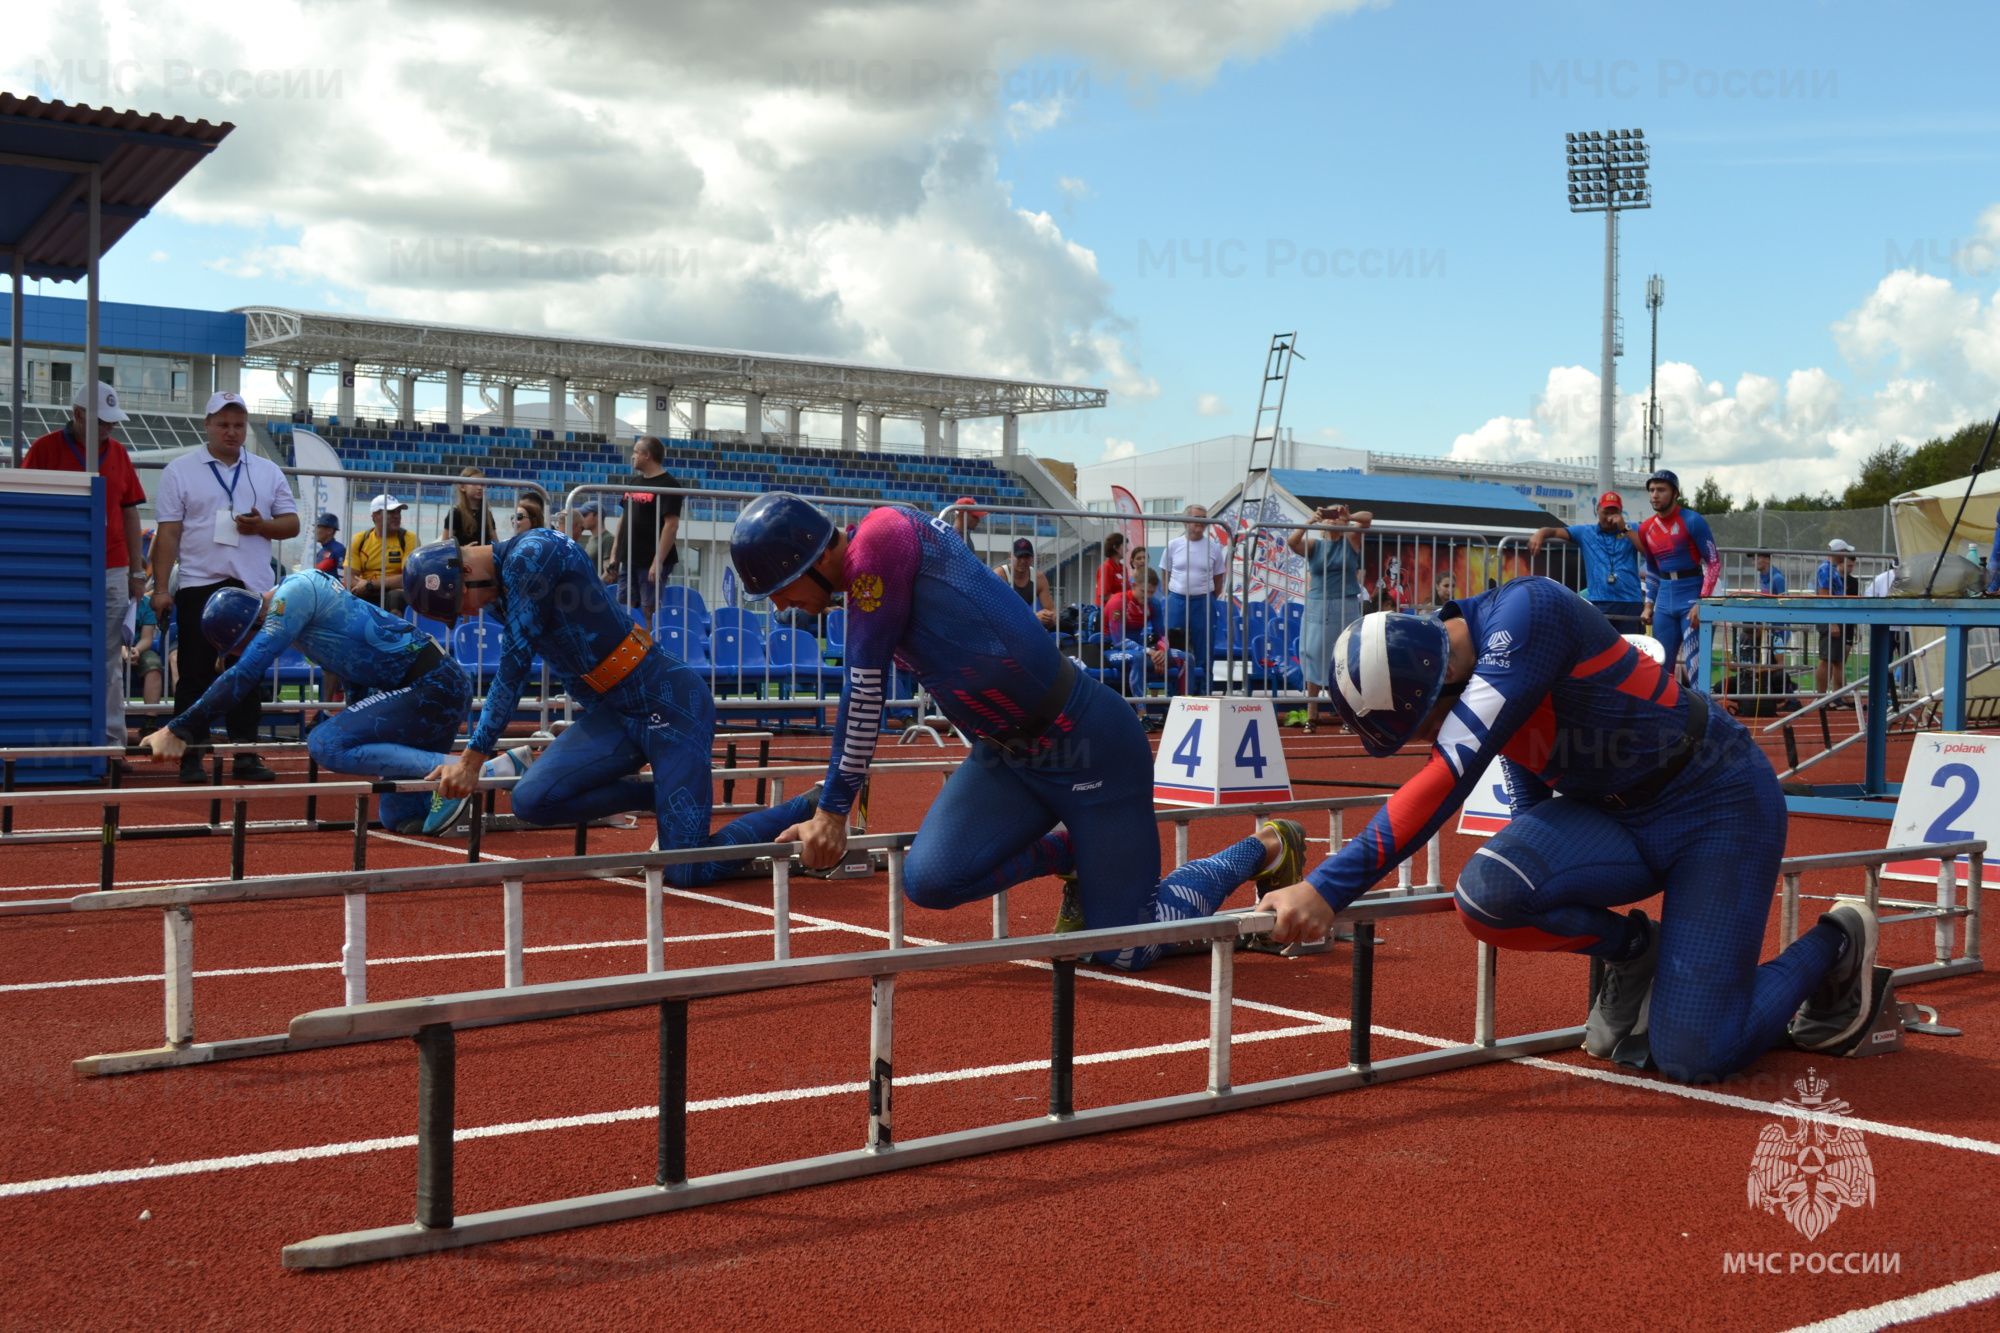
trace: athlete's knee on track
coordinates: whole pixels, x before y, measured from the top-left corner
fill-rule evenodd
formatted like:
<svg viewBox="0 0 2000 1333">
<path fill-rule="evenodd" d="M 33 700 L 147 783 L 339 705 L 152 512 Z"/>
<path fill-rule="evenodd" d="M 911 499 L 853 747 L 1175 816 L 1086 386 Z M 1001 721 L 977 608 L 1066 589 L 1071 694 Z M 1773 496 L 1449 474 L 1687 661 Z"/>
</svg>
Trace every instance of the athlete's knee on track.
<svg viewBox="0 0 2000 1333">
<path fill-rule="evenodd" d="M 1656 1016 L 1649 1034 L 1649 1044 L 1654 1064 L 1662 1074 L 1676 1082 L 1687 1084 L 1710 1083 L 1726 1078 L 1746 1061 L 1725 1048 L 1710 1034 L 1661 1023 Z"/>
</svg>

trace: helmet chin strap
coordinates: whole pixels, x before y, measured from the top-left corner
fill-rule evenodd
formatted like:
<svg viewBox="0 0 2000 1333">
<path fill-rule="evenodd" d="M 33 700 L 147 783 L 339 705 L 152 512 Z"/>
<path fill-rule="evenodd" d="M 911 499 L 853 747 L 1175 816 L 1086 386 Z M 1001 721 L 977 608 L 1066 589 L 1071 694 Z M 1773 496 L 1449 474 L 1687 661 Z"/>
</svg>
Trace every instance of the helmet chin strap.
<svg viewBox="0 0 2000 1333">
<path fill-rule="evenodd" d="M 815 565 L 805 571 L 806 576 L 813 580 L 829 597 L 838 598 L 841 592 L 821 574 Z"/>
</svg>

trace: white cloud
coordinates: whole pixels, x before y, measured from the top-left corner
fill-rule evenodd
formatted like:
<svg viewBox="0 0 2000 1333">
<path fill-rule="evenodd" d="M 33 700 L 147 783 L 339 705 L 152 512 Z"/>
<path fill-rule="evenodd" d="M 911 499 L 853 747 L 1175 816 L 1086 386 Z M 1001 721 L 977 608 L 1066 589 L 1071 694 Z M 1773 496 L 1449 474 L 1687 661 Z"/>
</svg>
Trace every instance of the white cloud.
<svg viewBox="0 0 2000 1333">
<path fill-rule="evenodd" d="M 1057 187 L 1065 196 L 1072 200 L 1079 200 L 1089 195 L 1089 186 L 1085 181 L 1079 178 L 1065 175 L 1058 178 Z"/>
<path fill-rule="evenodd" d="M 0 63 L 0 84 L 73 100 L 233 121 L 236 131 L 163 205 L 183 220 L 269 233 L 277 242 L 228 259 L 218 271 L 297 284 L 302 302 L 337 287 L 357 292 L 354 308 L 430 320 L 746 347 L 1104 385 L 1124 399 L 1157 396 L 1095 259 L 1047 215 L 1021 208 L 997 168 L 996 144 L 1055 124 L 1090 99 L 1168 83 L 1203 85 L 1227 62 L 1255 60 L 1328 14 L 1360 8 L 1365 0 L 1257 0 L 1177 7 L 1166 20 L 1149 0 L 1027 0 L 1007 6 L 943 0 L 922 9 L 774 0 L 755 9 L 578 0 L 555 17 L 537 0 L 375 0 L 361 9 L 281 0 L 248 11 L 175 0 L 56 0 L 18 15 Z"/>
<path fill-rule="evenodd" d="M 1942 277 L 1905 269 L 1889 273 L 1829 330 L 1848 364 L 1837 372 L 1821 367 L 1793 370 L 1782 379 L 1747 371 L 1730 384 L 1705 378 L 1692 364 L 1666 361 L 1658 369 L 1664 464 L 1676 469 L 1690 486 L 1711 471 L 1736 496 L 1843 489 L 1873 451 L 1891 442 L 1913 447 L 1988 415 L 2000 378 L 2000 293 L 1975 294 Z M 1527 416 L 1496 416 L 1454 439 L 1449 456 L 1477 460 L 1594 460 L 1597 452 L 1599 376 L 1579 365 L 1551 369 Z M 1645 390 L 1628 386 L 1619 396 L 1615 440 L 1620 460 L 1638 457 L 1644 445 Z M 1978 244 L 2000 244 L 2000 205 L 1981 214 Z"/>
<path fill-rule="evenodd" d="M 2000 203 L 1985 208 L 1978 220 L 1975 235 L 1960 246 L 1954 256 L 1955 261 L 1964 272 L 1976 275 L 1991 272 L 2000 260 Z"/>
<path fill-rule="evenodd" d="M 1135 441 L 1106 436 L 1104 451 L 1099 461 L 1104 462 L 1118 461 L 1135 457 L 1139 451 Z"/>
<path fill-rule="evenodd" d="M 1212 393 L 1204 393 L 1197 396 L 1195 408 L 1198 415 L 1205 417 L 1216 417 L 1225 415 L 1229 409 L 1219 395 Z"/>
</svg>

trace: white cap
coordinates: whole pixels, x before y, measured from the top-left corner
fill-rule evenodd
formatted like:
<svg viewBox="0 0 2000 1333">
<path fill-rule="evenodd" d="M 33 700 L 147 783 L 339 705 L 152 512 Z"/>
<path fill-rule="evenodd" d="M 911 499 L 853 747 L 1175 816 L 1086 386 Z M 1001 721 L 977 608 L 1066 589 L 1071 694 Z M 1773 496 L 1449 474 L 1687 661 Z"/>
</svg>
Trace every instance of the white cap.
<svg viewBox="0 0 2000 1333">
<path fill-rule="evenodd" d="M 230 391 L 218 391 L 211 396 L 207 402 L 204 413 L 205 417 L 214 415 L 225 407 L 231 405 L 244 409 L 247 414 L 247 405 L 240 394 Z"/>
<path fill-rule="evenodd" d="M 1840 538 L 1835 538 L 1828 541 L 1828 551 L 1838 553 L 1851 553 L 1856 551 L 1855 547 L 1845 540 Z"/>
<path fill-rule="evenodd" d="M 407 507 L 402 502 L 386 492 L 377 495 L 371 502 L 370 510 L 371 516 L 386 511 L 399 511 Z"/>
<path fill-rule="evenodd" d="M 113 385 L 100 381 L 97 386 L 97 417 L 100 422 L 122 423 L 128 419 L 127 414 L 121 409 Z M 80 386 L 74 395 L 73 407 L 86 407 L 85 388 Z"/>
</svg>

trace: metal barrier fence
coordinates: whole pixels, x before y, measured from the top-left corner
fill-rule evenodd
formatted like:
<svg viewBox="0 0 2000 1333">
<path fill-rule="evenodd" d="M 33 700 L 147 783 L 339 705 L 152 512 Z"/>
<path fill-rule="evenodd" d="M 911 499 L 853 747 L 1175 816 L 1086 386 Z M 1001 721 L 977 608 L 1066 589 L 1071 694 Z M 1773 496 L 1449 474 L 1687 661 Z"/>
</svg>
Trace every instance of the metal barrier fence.
<svg viewBox="0 0 2000 1333">
<path fill-rule="evenodd" d="M 523 481 L 489 482 L 446 474 L 369 472 L 282 466 L 300 515 L 301 536 L 273 543 L 274 579 L 299 570 L 321 567 L 313 528 L 323 512 L 339 519 L 335 536 L 346 548 L 327 570 L 355 589 L 353 554 L 363 532 L 374 532 L 378 544 L 388 543 L 395 532 L 410 533 L 410 549 L 422 544 L 433 526 L 442 537 L 460 486 L 479 491 L 469 499 L 475 533 L 490 527 L 504 537 L 490 515 L 487 487 L 547 507 L 548 493 L 536 483 Z M 298 708 L 278 707 L 269 710 L 281 716 L 296 712 L 302 716 L 342 701 L 343 689 L 339 680 L 293 652 L 274 662 L 266 688 L 273 703 L 281 703 L 285 688 L 298 688 L 303 696 Z M 174 645 L 156 625 L 150 649 L 160 655 L 159 701 L 144 699 L 154 688 L 143 679 L 151 674 L 138 659 L 138 647 L 128 668 L 128 712 L 160 719 L 172 716 L 179 626 L 173 626 Z M 446 651 L 456 650 L 456 630 L 420 620 L 407 610 L 399 590 L 382 586 L 378 579 L 368 599 L 435 632 L 441 630 Z M 378 520 L 369 513 L 375 493 L 387 493 L 403 505 L 410 519 L 386 509 Z M 132 707 L 129 672 L 141 672 L 141 705 Z M 533 700 L 545 731 L 549 712 L 542 700 Z M 157 588 L 163 574 L 155 569 L 150 583 Z M 545 671 L 542 697 L 551 693 Z M 287 558 L 296 545 L 299 556 Z"/>
<path fill-rule="evenodd" d="M 1572 1047 L 1583 1031 L 1574 1027 L 1503 1038 L 1496 1033 L 1497 951 L 1483 940 L 1476 947 L 1473 1041 L 1379 1061 L 1372 1049 L 1375 924 L 1382 919 L 1453 911 L 1452 896 L 1442 894 L 1360 899 L 1339 916 L 1354 926 L 1346 1067 L 1237 1086 L 1231 1080 L 1235 950 L 1240 937 L 1269 932 L 1275 918 L 1252 911 L 1177 922 L 906 950 L 891 950 L 506 989 L 318 1011 L 295 1017 L 287 1032 L 293 1042 L 329 1043 L 411 1038 L 418 1052 L 415 1222 L 313 1238 L 284 1248 L 287 1267 L 336 1267 L 666 1212 L 1034 1144 L 1290 1100 Z M 455 1197 L 456 1033 L 460 1030 L 645 1008 L 658 1012 L 657 1160 L 652 1184 L 462 1216 Z M 864 1147 L 691 1178 L 687 1150 L 689 1005 L 695 1001 L 862 977 L 871 981 Z M 1048 1115 L 898 1142 L 894 1133 L 893 1032 L 897 976 L 1001 963 L 1045 963 L 1052 972 Z M 1210 946 L 1208 1065 L 1203 1090 L 1079 1110 L 1074 1097 L 1076 978 L 1078 960 L 1119 949 L 1178 943 Z M 1797 873 L 1843 865 L 1875 865 L 1916 848 L 1788 862 L 1788 889 Z M 1947 854 L 1960 843 L 1926 849 Z"/>
<path fill-rule="evenodd" d="M 1229 529 L 1228 555 L 1237 602 L 1227 611 L 1228 693 L 1263 693 L 1280 702 L 1304 701 L 1308 710 L 1316 710 L 1315 696 L 1327 690 L 1332 650 L 1343 627 L 1373 610 L 1432 613 L 1456 598 L 1481 593 L 1506 580 L 1506 571 L 1497 563 L 1491 532 L 1452 525 L 1412 523 L 1279 522 L 1268 519 Z"/>
<path fill-rule="evenodd" d="M 1816 697 L 1821 707 L 1868 707 L 1867 693 L 1852 682 L 1865 680 L 1865 669 L 1854 659 L 1857 642 L 1866 650 L 1855 627 L 1800 626 L 1747 628 L 1718 641 L 1720 652 L 1694 677 L 1699 685 L 1732 702 L 1741 716 L 1756 719 L 1797 713 Z M 1813 594 L 1830 552 L 1720 548 L 1724 568 L 1715 596 L 1780 588 L 1794 595 Z M 1513 572 L 1545 575 L 1581 592 L 1588 582 L 1583 551 L 1571 540 L 1549 540 L 1532 555 L 1528 539 L 1510 536 L 1500 543 L 1500 564 Z M 1864 594 L 1875 576 L 1895 566 L 1893 554 L 1855 553 L 1842 577 L 1843 596 Z M 1915 693 L 1915 654 L 1908 653 L 1908 633 L 1903 634 L 1894 684 L 1905 694 Z M 1650 632 L 1637 621 L 1617 624 L 1624 632 Z M 1643 588 L 1633 587 L 1629 602 L 1643 604 Z M 1824 745 L 1839 744 L 1829 723 Z M 1758 556 L 1769 554 L 1764 570 L 1758 568 Z"/>
</svg>

